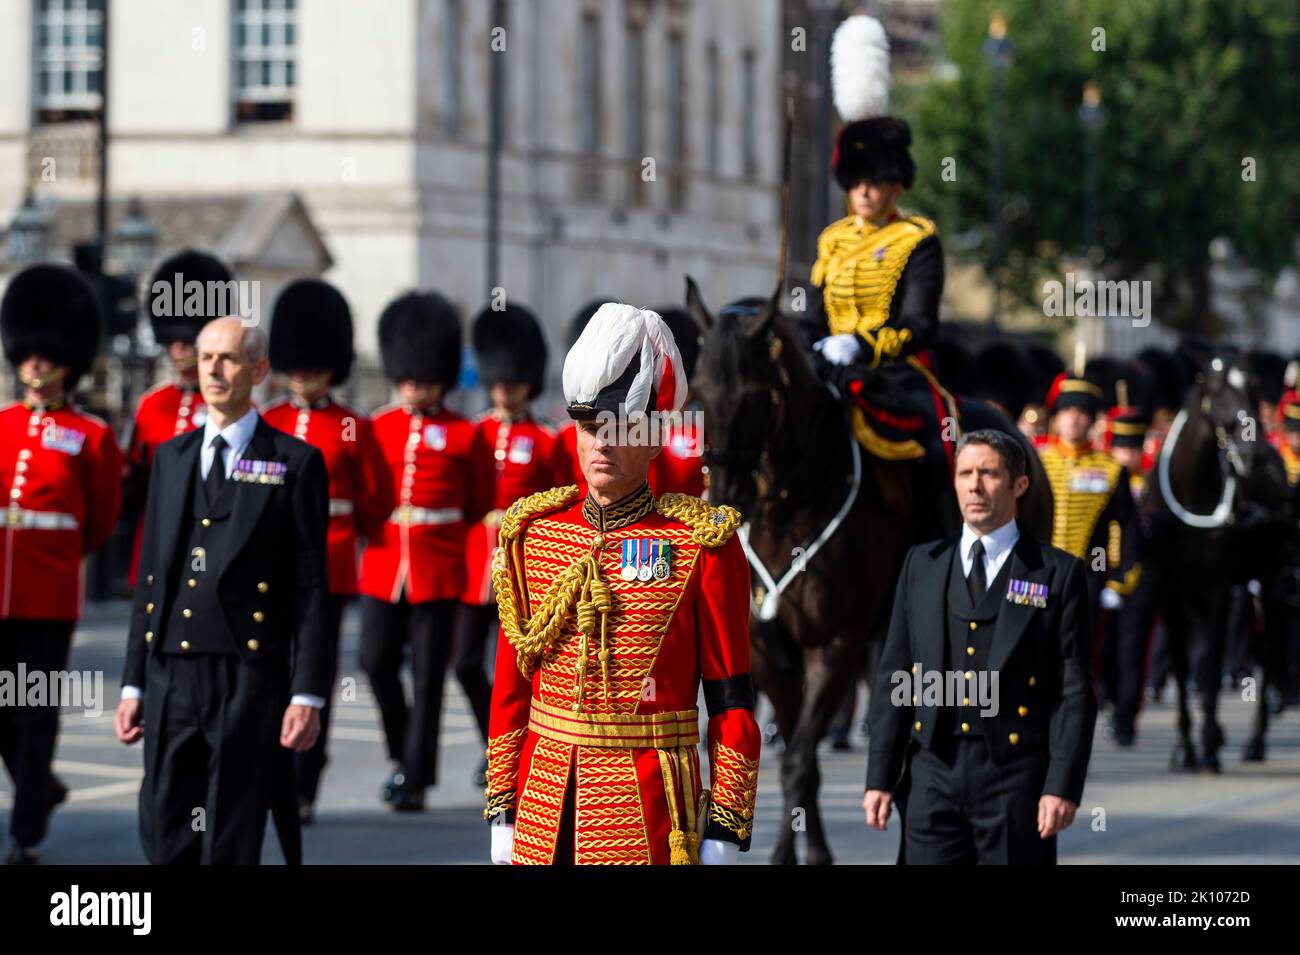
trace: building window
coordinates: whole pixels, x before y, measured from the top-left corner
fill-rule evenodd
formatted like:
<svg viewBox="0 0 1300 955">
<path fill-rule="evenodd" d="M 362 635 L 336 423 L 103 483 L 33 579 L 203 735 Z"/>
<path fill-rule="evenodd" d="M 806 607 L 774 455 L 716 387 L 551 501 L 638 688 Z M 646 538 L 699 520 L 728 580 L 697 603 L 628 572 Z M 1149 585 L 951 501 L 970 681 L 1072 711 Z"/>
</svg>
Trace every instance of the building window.
<svg viewBox="0 0 1300 955">
<path fill-rule="evenodd" d="M 686 159 L 686 75 L 684 41 L 681 32 L 671 32 L 668 37 L 667 50 L 667 107 L 666 151 L 670 166 L 670 203 L 674 209 L 684 206 L 686 181 L 685 171 Z"/>
<path fill-rule="evenodd" d="M 627 27 L 625 59 L 625 147 L 628 158 L 640 161 L 645 152 L 644 41 L 644 30 L 639 24 L 629 23 Z"/>
<path fill-rule="evenodd" d="M 286 121 L 292 118 L 294 91 L 296 83 L 296 0 L 236 0 L 235 17 L 235 81 L 237 118 L 242 122 Z"/>
<path fill-rule="evenodd" d="M 639 23 L 629 21 L 626 28 L 625 49 L 624 115 L 625 131 L 625 153 L 628 160 L 628 173 L 629 181 L 628 198 L 631 205 L 640 205 L 644 199 L 645 186 L 642 163 L 646 150 L 645 117 L 646 112 L 644 76 L 645 56 L 644 29 Z"/>
<path fill-rule="evenodd" d="M 461 59 L 462 37 L 462 0 L 445 0 L 445 25 L 443 49 L 443 93 L 442 132 L 449 137 L 459 136 L 461 129 Z"/>
<path fill-rule="evenodd" d="M 90 119 L 101 110 L 103 89 L 102 44 L 104 20 L 104 0 L 40 0 L 37 9 L 36 28 L 36 110 L 39 122 L 52 123 Z"/>
<path fill-rule="evenodd" d="M 718 46 L 711 42 L 707 49 L 708 166 L 710 175 L 718 176 L 721 171 L 721 146 L 720 133 L 722 122 L 722 92 Z"/>
<path fill-rule="evenodd" d="M 743 172 L 746 179 L 754 179 L 758 171 L 756 136 L 756 52 L 750 48 L 743 52 L 742 65 L 742 96 L 741 121 Z"/>
<path fill-rule="evenodd" d="M 586 154 L 597 154 L 601 145 L 601 99 L 600 95 L 601 67 L 600 19 L 597 13 L 585 13 L 582 18 L 579 69 L 579 98 L 580 120 L 579 139 L 581 151 Z"/>
</svg>

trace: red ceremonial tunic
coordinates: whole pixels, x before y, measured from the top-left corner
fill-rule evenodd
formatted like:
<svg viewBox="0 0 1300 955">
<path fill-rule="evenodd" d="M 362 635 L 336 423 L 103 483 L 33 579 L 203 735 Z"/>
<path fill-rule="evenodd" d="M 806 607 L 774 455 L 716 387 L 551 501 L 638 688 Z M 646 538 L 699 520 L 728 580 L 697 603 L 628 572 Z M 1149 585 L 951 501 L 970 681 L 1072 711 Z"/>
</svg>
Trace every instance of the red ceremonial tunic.
<svg viewBox="0 0 1300 955">
<path fill-rule="evenodd" d="M 514 822 L 513 863 L 553 863 L 565 791 L 574 789 L 576 862 L 599 864 L 657 864 L 686 860 L 683 833 L 748 844 L 752 827 L 760 744 L 749 680 L 749 570 L 739 541 L 733 536 L 738 514 L 682 495 L 670 495 L 625 525 L 605 520 L 606 532 L 596 530 L 574 486 L 523 499 L 506 512 L 501 540 L 506 552 L 497 578 L 501 620 L 489 731 L 488 819 L 503 813 Z M 627 580 L 622 571 L 626 542 L 669 542 L 670 553 L 663 577 Z M 706 738 L 712 787 L 711 800 L 705 805 L 698 750 L 700 719 L 696 706 L 702 680 L 709 708 Z M 543 650 L 518 649 L 535 615 L 553 635 Z M 577 606 L 545 597 L 557 579 L 571 581 Z M 583 595 L 599 592 L 602 581 L 612 598 L 603 621 Z M 682 506 L 674 518 L 662 512 L 675 499 Z M 588 558 L 594 558 L 598 577 L 590 579 Z"/>
<path fill-rule="evenodd" d="M 467 604 L 481 606 L 492 602 L 491 575 L 491 559 L 496 548 L 501 511 L 521 497 L 568 482 L 567 475 L 558 477 L 553 469 L 557 435 L 553 429 L 535 419 L 527 412 L 513 422 L 501 422 L 491 411 L 477 420 L 485 443 L 492 450 L 496 489 L 492 509 L 484 519 L 470 529 L 466 543 L 466 588 L 460 599 Z"/>
<path fill-rule="evenodd" d="M 358 540 L 378 533 L 393 511 L 394 503 L 393 483 L 374 432 L 374 425 L 365 415 L 326 396 L 309 407 L 300 407 L 287 397 L 271 402 L 261 414 L 268 424 L 317 448 L 323 455 L 329 479 L 329 522 L 327 539 L 330 593 L 338 595 L 355 595 L 358 591 Z"/>
<path fill-rule="evenodd" d="M 391 476 L 396 507 L 367 543 L 362 555 L 360 593 L 393 604 L 404 594 L 410 603 L 459 598 L 465 589 L 465 547 L 467 530 L 490 510 L 494 499 L 493 454 L 479 428 L 466 418 L 439 406 L 418 412 L 396 403 L 378 410 L 372 418 L 381 453 Z"/>
<path fill-rule="evenodd" d="M 652 460 L 649 478 L 652 489 L 656 495 L 671 492 L 702 496 L 705 491 L 702 454 L 703 450 L 702 435 L 695 429 L 688 427 L 678 427 L 674 425 L 669 428 L 661 452 Z"/>
<path fill-rule="evenodd" d="M 0 482 L 7 492 L 3 546 L 0 550 L 0 619 L 45 619 L 74 620 L 79 617 L 82 593 L 81 558 L 99 548 L 108 538 L 119 515 L 123 458 L 110 427 L 101 419 L 62 402 L 40 411 L 16 401 L 0 409 Z"/>
<path fill-rule="evenodd" d="M 129 469 L 149 475 L 155 450 L 161 443 L 205 425 L 207 411 L 205 402 L 196 385 L 188 390 L 175 383 L 162 383 L 145 392 L 139 402 L 128 442 L 127 461 Z M 144 511 L 142 506 L 135 529 L 132 558 L 128 574 L 128 582 L 133 588 L 136 583 L 144 526 Z"/>
</svg>

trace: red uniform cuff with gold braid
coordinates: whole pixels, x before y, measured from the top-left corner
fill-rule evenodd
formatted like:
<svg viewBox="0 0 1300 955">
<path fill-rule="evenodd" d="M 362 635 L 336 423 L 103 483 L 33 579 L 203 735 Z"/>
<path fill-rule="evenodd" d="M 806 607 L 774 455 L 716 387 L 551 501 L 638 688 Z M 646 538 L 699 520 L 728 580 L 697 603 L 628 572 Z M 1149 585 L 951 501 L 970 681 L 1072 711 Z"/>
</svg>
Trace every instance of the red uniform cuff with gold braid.
<svg viewBox="0 0 1300 955">
<path fill-rule="evenodd" d="M 507 822 L 513 822 L 517 798 L 517 780 L 519 761 L 528 730 L 526 726 L 515 730 L 492 737 L 487 748 L 488 763 L 486 796 L 485 820 L 489 821 L 505 812 Z"/>
</svg>

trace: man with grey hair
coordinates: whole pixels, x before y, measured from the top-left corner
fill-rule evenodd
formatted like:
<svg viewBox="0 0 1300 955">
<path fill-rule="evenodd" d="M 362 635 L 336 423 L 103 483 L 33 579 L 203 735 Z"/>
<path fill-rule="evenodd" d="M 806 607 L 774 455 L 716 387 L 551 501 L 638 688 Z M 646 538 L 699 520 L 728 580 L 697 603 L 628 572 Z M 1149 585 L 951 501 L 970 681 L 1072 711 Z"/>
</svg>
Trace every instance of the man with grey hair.
<svg viewBox="0 0 1300 955">
<path fill-rule="evenodd" d="M 964 523 L 960 535 L 911 548 L 899 578 L 891 622 L 871 699 L 869 760 L 864 805 L 868 825 L 883 831 L 895 802 L 904 821 L 899 860 L 914 864 L 976 863 L 1047 864 L 1056 862 L 1056 834 L 1073 823 L 1085 781 L 1097 708 L 1090 677 L 1091 625 L 1084 567 L 1076 557 L 1030 537 L 1015 522 L 1017 501 L 1028 488 L 1025 451 L 1015 439 L 995 430 L 966 433 L 957 444 L 954 485 Z"/>
<path fill-rule="evenodd" d="M 323 459 L 317 449 L 267 425 L 251 405 L 251 391 L 269 372 L 266 335 L 230 316 L 206 324 L 197 341 L 199 382 L 209 411 L 204 427 L 159 445 L 154 461 L 116 733 L 124 744 L 145 740 L 145 773 L 140 796 L 140 830 L 145 854 L 151 863 L 258 863 L 269 809 L 288 803 L 290 813 L 275 813 L 287 862 L 301 862 L 291 752 L 310 749 L 319 732 L 319 710 L 330 691 L 327 638 L 328 592 L 326 549 L 328 486 Z"/>
</svg>

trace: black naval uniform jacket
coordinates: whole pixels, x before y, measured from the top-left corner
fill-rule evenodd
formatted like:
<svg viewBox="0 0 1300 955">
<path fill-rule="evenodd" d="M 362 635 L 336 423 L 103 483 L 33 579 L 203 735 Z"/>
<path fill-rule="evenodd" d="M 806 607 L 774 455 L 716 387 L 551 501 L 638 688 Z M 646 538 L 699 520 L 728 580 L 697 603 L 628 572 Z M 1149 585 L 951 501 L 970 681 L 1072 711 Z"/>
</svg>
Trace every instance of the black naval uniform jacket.
<svg viewBox="0 0 1300 955">
<path fill-rule="evenodd" d="M 989 641 L 981 654 L 988 670 L 999 672 L 997 716 L 975 716 L 970 729 L 983 734 L 991 758 L 998 764 L 1045 750 L 1049 759 L 1043 791 L 1079 804 L 1090 756 L 1097 706 L 1091 682 L 1091 612 L 1082 563 L 1072 555 L 1031 538 L 1022 525 L 1018 541 L 1006 561 L 1010 579 L 1048 585 L 1045 608 L 1005 600 L 1005 583 Z M 925 696 L 917 689 L 917 705 L 891 705 L 891 675 L 914 669 L 944 671 L 948 638 L 949 580 L 954 560 L 960 562 L 957 536 L 911 547 L 899 578 L 891 621 L 871 697 L 869 757 L 866 788 L 890 791 L 904 814 L 910 756 L 919 747 L 935 749 L 936 733 L 953 733 L 952 711 L 925 705 Z M 951 669 L 965 671 L 964 661 L 952 661 Z"/>
<path fill-rule="evenodd" d="M 269 426 L 259 417 L 251 440 L 240 460 L 275 462 L 284 466 L 263 483 L 257 474 L 240 481 L 232 470 L 214 504 L 208 504 L 196 476 L 205 429 L 198 429 L 159 445 L 149 488 L 138 581 L 130 625 L 124 683 L 145 689 L 147 654 L 182 650 L 235 654 L 245 662 L 276 657 L 289 667 L 288 692 L 328 698 L 330 691 L 328 581 L 326 539 L 328 523 L 328 478 L 319 450 Z M 180 648 L 176 622 L 181 622 L 190 646 Z M 202 570 L 195 572 L 194 544 L 202 547 Z M 185 619 L 177 612 L 176 603 L 195 607 Z"/>
</svg>

